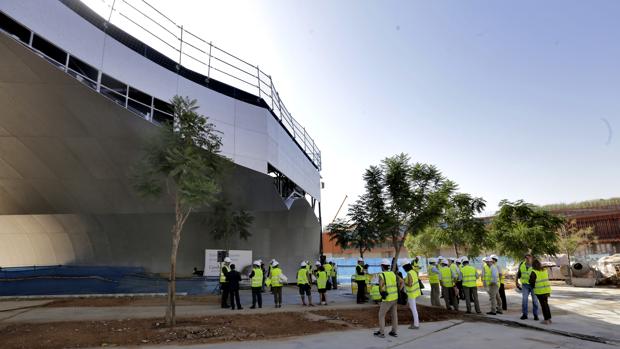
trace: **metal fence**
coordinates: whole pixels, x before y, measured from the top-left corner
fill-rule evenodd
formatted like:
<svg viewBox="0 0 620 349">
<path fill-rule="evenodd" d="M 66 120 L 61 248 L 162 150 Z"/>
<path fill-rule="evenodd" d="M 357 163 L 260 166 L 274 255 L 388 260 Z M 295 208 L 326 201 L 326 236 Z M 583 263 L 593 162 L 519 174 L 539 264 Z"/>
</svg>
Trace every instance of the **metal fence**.
<svg viewBox="0 0 620 349">
<path fill-rule="evenodd" d="M 131 35 L 142 41 L 176 62 L 181 66 L 203 75 L 208 79 L 214 79 L 227 84 L 254 95 L 263 100 L 268 107 L 301 147 L 318 169 L 321 170 L 321 153 L 313 140 L 302 125 L 294 119 L 282 101 L 270 75 L 264 72 L 260 68 L 205 40 L 175 22 L 163 13 L 144 0 L 81 0 L 98 12 L 107 15 L 106 20 Z"/>
</svg>

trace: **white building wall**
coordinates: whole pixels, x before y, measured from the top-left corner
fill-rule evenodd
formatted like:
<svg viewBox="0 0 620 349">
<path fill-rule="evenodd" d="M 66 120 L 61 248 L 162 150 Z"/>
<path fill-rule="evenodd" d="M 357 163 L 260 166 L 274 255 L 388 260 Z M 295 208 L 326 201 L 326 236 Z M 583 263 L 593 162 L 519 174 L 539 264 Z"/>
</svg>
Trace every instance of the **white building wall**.
<svg viewBox="0 0 620 349">
<path fill-rule="evenodd" d="M 206 88 L 173 73 L 131 50 L 112 38 L 107 37 L 98 29 L 58 1 L 52 0 L 16 0 L 0 2 L 0 9 L 16 20 L 64 50 L 109 75 L 131 86 L 165 101 L 169 100 L 176 94 L 196 99 L 201 107 L 200 112 L 209 117 L 223 134 L 223 154 L 238 164 L 262 173 L 266 173 L 268 162 L 296 183 L 312 196 L 320 201 L 320 174 L 290 136 L 268 110 L 232 98 Z"/>
</svg>

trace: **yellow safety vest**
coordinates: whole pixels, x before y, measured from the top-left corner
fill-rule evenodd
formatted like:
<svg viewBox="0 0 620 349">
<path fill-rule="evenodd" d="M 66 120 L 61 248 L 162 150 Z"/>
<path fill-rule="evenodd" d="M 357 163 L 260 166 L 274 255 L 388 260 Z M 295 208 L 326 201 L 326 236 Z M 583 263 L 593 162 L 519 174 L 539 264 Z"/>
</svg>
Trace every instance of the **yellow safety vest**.
<svg viewBox="0 0 620 349">
<path fill-rule="evenodd" d="M 226 276 L 224 272 L 222 272 L 222 269 L 225 269 L 227 274 L 229 271 L 230 273 L 230 267 L 226 265 L 223 265 L 221 269 L 220 267 L 220 280 L 219 278 L 220 283 L 226 283 L 227 281 Z"/>
<path fill-rule="evenodd" d="M 318 289 L 325 289 L 327 284 L 327 272 L 325 271 L 318 271 L 317 276 L 317 285 Z"/>
<path fill-rule="evenodd" d="M 254 268 L 253 270 L 254 274 L 251 280 L 251 287 L 262 287 L 263 279 L 263 272 L 261 268 Z"/>
<path fill-rule="evenodd" d="M 420 269 L 421 269 L 419 265 L 419 262 L 414 260 L 411 263 L 412 267 L 415 272 L 419 274 Z"/>
<path fill-rule="evenodd" d="M 505 285 L 505 270 L 503 269 L 498 265 L 497 266 L 499 277 L 499 283 Z"/>
<path fill-rule="evenodd" d="M 461 270 L 463 278 L 463 286 L 466 287 L 475 287 L 477 286 L 476 273 L 476 269 L 472 266 L 468 265 L 463 267 L 462 266 Z"/>
<path fill-rule="evenodd" d="M 486 263 L 484 264 L 483 265 L 484 276 L 483 280 L 487 287 L 489 286 L 492 280 L 492 274 L 491 269 Z"/>
<path fill-rule="evenodd" d="M 300 285 L 304 285 L 309 284 L 308 279 L 307 269 L 304 267 L 303 267 L 299 269 L 297 273 L 297 284 Z"/>
<path fill-rule="evenodd" d="M 428 274 L 429 278 L 429 282 L 432 284 L 439 284 L 439 274 L 435 272 L 432 271 L 433 267 L 435 267 L 436 266 L 431 266 L 429 271 Z"/>
<path fill-rule="evenodd" d="M 326 274 L 327 272 L 328 277 L 333 275 L 332 274 L 333 266 L 331 264 L 327 263 L 324 266 Z"/>
<path fill-rule="evenodd" d="M 529 280 L 530 274 L 531 273 L 533 269 L 531 267 L 527 267 L 526 262 L 524 261 L 520 264 L 519 268 L 521 275 L 520 280 L 521 284 L 526 285 L 524 284 L 529 284 Z"/>
<path fill-rule="evenodd" d="M 380 292 L 379 285 L 372 285 L 370 291 L 370 295 L 372 300 L 378 301 L 381 300 L 381 296 Z"/>
<path fill-rule="evenodd" d="M 277 287 L 282 286 L 282 283 L 280 279 L 280 275 L 282 274 L 282 270 L 280 268 L 274 267 L 271 272 L 271 286 L 273 287 Z"/>
<path fill-rule="evenodd" d="M 410 270 L 410 271 L 406 273 L 411 276 L 412 282 L 413 282 L 411 287 L 410 287 L 405 284 L 405 287 L 408 298 L 414 299 L 420 296 L 421 294 L 420 287 L 419 285 L 417 272 L 413 270 Z"/>
<path fill-rule="evenodd" d="M 391 271 L 385 271 L 380 274 L 383 278 L 387 294 L 386 298 L 382 301 L 388 302 L 398 300 L 398 291 L 396 274 Z"/>
<path fill-rule="evenodd" d="M 450 269 L 453 273 L 453 275 L 458 275 L 459 269 L 458 265 L 455 264 L 457 263 L 453 263 L 449 266 L 450 268 Z"/>
<path fill-rule="evenodd" d="M 547 270 L 545 269 L 541 271 L 538 271 L 534 269 L 532 270 L 536 275 L 536 279 L 535 283 L 534 294 L 538 295 L 549 294 L 551 293 L 551 287 L 549 279 Z"/>
<path fill-rule="evenodd" d="M 441 280 L 442 286 L 447 287 L 453 287 L 454 285 L 452 273 L 452 270 L 448 267 L 441 267 L 439 271 L 441 275 Z"/>
<path fill-rule="evenodd" d="M 366 281 L 367 277 L 366 275 L 359 275 L 358 273 L 363 271 L 363 266 L 362 266 L 358 264 L 356 267 L 356 271 L 355 278 L 356 281 Z"/>
</svg>

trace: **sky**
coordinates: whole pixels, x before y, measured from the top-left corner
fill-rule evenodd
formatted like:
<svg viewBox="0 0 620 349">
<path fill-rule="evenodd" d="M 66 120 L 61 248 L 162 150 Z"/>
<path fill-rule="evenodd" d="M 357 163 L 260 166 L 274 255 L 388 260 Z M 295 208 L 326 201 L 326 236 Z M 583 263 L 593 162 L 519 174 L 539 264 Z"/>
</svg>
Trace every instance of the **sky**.
<svg viewBox="0 0 620 349">
<path fill-rule="evenodd" d="M 254 64 L 271 75 L 281 97 L 294 117 L 303 125 L 322 151 L 322 213 L 324 226 L 332 221 L 344 197 L 349 196 L 339 217 L 345 217 L 347 205 L 363 192 L 362 174 L 368 166 L 379 163 L 382 159 L 405 151 L 414 161 L 434 164 L 463 191 L 487 200 L 486 215 L 494 212 L 502 198 L 544 204 L 620 196 L 620 1 L 605 1 L 366 1 L 362 0 L 332 1 L 249 0 L 245 1 L 146 0 L 188 30 Z"/>
</svg>

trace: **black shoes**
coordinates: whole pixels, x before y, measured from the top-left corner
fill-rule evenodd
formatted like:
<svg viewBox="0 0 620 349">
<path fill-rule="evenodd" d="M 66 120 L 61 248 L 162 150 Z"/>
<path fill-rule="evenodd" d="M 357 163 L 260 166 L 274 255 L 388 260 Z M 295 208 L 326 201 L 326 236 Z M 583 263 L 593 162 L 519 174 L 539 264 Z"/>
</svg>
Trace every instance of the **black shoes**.
<svg viewBox="0 0 620 349">
<path fill-rule="evenodd" d="M 379 331 L 375 332 L 374 331 L 373 335 L 379 338 L 385 338 L 385 335 Z"/>
<path fill-rule="evenodd" d="M 393 337 L 398 337 L 398 334 L 396 332 L 391 331 L 390 330 L 389 335 Z"/>
<path fill-rule="evenodd" d="M 526 315 L 522 315 L 520 318 L 520 320 L 524 320 L 528 319 L 528 316 Z"/>
<path fill-rule="evenodd" d="M 539 319 L 537 315 L 535 315 L 534 318 L 535 321 L 538 321 Z"/>
<path fill-rule="evenodd" d="M 485 314 L 490 315 L 497 315 L 496 312 L 488 312 Z"/>
<path fill-rule="evenodd" d="M 497 314 L 502 314 L 504 313 L 500 310 L 496 311 Z"/>
</svg>

